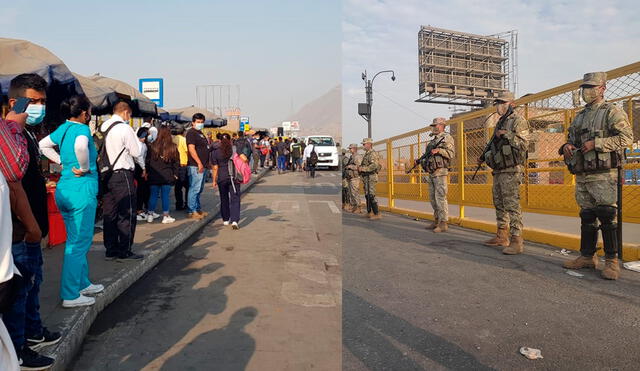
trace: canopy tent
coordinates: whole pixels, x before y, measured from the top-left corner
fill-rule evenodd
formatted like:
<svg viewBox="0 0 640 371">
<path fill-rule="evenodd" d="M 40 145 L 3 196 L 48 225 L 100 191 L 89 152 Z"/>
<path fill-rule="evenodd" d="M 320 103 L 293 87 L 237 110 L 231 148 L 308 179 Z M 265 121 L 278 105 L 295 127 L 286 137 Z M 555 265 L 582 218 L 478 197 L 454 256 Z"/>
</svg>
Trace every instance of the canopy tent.
<svg viewBox="0 0 640 371">
<path fill-rule="evenodd" d="M 8 92 L 10 81 L 18 75 L 26 73 L 35 73 L 44 78 L 48 85 L 47 92 L 48 98 L 45 122 L 56 124 L 63 121 L 59 114 L 59 108 L 61 101 L 70 96 L 83 93 L 80 85 L 62 60 L 45 48 L 27 41 L 7 38 L 0 38 L 0 90 L 5 96 Z"/>
<path fill-rule="evenodd" d="M 194 114 L 198 113 L 202 113 L 205 117 L 205 127 L 222 127 L 227 125 L 227 120 L 222 118 L 218 116 L 214 113 L 203 108 L 192 106 L 174 109 L 167 109 L 168 113 L 166 116 L 166 120 L 172 120 L 182 122 L 191 122 Z"/>
<path fill-rule="evenodd" d="M 84 93 L 92 103 L 92 113 L 98 115 L 110 113 L 111 107 L 119 98 L 117 93 L 113 89 L 97 83 L 93 80 L 79 74 L 73 73 L 73 75 L 79 83 Z"/>
<path fill-rule="evenodd" d="M 155 103 L 153 102 L 143 94 L 133 87 L 119 80 L 99 75 L 100 74 L 95 74 L 87 77 L 87 79 L 91 80 L 98 85 L 107 88 L 111 89 L 117 93 L 120 97 L 124 96 L 133 102 L 133 110 L 135 116 L 144 116 L 148 115 L 153 116 L 157 116 L 157 108 Z"/>
</svg>

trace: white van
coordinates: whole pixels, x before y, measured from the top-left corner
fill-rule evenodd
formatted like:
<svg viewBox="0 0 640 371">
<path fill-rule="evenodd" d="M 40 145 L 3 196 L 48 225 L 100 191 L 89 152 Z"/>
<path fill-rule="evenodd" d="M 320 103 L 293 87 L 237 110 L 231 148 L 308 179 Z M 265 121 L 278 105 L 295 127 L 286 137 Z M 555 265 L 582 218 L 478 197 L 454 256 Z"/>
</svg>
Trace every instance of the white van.
<svg viewBox="0 0 640 371">
<path fill-rule="evenodd" d="M 317 167 L 328 167 L 333 170 L 339 169 L 339 162 L 338 149 L 334 140 L 331 135 L 310 135 L 305 138 L 305 145 L 315 144 L 315 150 L 318 156 L 318 162 Z"/>
</svg>

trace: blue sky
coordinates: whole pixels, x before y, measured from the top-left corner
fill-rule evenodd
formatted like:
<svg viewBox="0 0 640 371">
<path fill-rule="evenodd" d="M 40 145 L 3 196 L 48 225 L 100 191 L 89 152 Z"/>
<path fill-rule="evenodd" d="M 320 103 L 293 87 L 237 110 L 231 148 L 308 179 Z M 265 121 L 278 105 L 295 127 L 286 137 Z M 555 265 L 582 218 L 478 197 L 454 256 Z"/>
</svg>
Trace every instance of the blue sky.
<svg viewBox="0 0 640 371">
<path fill-rule="evenodd" d="M 374 82 L 373 127 L 373 139 L 381 139 L 419 128 L 436 116 L 450 117 L 451 112 L 446 105 L 414 103 L 418 96 L 417 35 L 421 25 L 425 25 L 483 35 L 488 35 L 516 29 L 519 35 L 519 85 L 518 96 L 543 90 L 581 78 L 584 72 L 602 71 L 639 61 L 640 27 L 636 2 L 631 0 L 613 0 L 609 1 L 589 0 L 572 1 L 552 0 L 495 0 L 491 1 L 477 0 L 343 0 L 343 136 L 345 143 L 361 140 L 367 133 L 365 121 L 357 115 L 357 103 L 365 101 L 364 84 L 359 75 L 366 69 L 371 75 L 379 70 L 394 69 L 398 80 L 392 82 L 387 75 L 380 75 Z"/>
<path fill-rule="evenodd" d="M 63 60 L 72 71 L 86 75 L 96 73 L 122 80 L 136 87 L 140 77 L 164 77 L 165 107 L 178 107 L 195 104 L 195 85 L 212 84 L 240 84 L 240 103 L 244 113 L 250 116 L 253 125 L 270 126 L 286 118 L 291 112 L 292 98 L 295 110 L 340 83 L 341 73 L 341 4 L 339 0 L 267 1 L 252 0 L 242 1 L 171 1 L 167 0 L 145 1 L 46 1 L 22 0 L 3 4 L 0 25 L 3 37 L 26 39 L 47 48 Z"/>
</svg>

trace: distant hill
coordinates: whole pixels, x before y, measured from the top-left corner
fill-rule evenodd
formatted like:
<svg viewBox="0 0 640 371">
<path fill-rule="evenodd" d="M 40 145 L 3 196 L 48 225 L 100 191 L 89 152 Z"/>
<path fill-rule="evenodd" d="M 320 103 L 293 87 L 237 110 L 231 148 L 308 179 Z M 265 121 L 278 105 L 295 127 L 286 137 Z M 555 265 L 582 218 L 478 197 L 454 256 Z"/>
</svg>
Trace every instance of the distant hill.
<svg viewBox="0 0 640 371">
<path fill-rule="evenodd" d="M 342 113 L 341 106 L 342 98 L 341 85 L 338 85 L 320 97 L 305 105 L 296 113 L 290 116 L 286 121 L 298 121 L 300 124 L 300 136 L 306 136 L 314 134 L 328 134 L 334 137 L 337 142 L 342 142 Z"/>
</svg>

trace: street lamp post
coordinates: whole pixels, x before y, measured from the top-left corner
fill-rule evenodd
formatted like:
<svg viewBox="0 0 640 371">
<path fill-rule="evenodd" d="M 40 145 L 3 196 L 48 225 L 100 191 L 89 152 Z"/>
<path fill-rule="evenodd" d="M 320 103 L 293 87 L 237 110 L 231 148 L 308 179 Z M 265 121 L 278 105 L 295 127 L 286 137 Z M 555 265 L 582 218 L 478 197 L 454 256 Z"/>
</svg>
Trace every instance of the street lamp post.
<svg viewBox="0 0 640 371">
<path fill-rule="evenodd" d="M 374 76 L 371 80 L 367 80 L 367 74 L 366 70 L 362 74 L 362 78 L 365 82 L 366 103 L 363 107 L 359 105 L 359 114 L 367 121 L 368 125 L 368 137 L 372 139 L 372 88 L 375 78 L 379 75 L 383 73 L 392 73 L 391 80 L 395 82 L 395 74 L 393 70 L 384 70 L 377 73 Z"/>
</svg>

